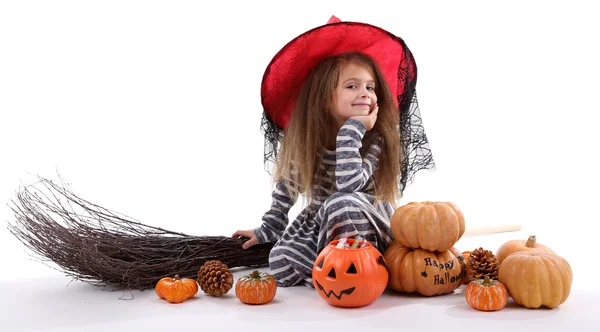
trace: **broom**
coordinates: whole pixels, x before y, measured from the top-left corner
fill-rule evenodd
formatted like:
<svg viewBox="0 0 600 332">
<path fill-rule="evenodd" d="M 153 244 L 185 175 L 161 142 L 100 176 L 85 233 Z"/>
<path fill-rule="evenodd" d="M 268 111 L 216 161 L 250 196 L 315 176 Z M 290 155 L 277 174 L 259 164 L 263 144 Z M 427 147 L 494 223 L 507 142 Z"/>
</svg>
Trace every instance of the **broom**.
<svg viewBox="0 0 600 332">
<path fill-rule="evenodd" d="M 118 289 L 141 290 L 152 288 L 163 277 L 176 275 L 195 279 L 200 268 L 207 260 L 219 260 L 230 268 L 268 266 L 268 254 L 275 243 L 258 244 L 243 250 L 241 244 L 248 239 L 219 236 L 194 236 L 150 226 L 82 199 L 65 187 L 62 180 L 57 184 L 50 180 L 39 177 L 39 181 L 18 191 L 11 207 L 16 219 L 15 223 L 8 226 L 9 231 L 39 257 L 42 262 L 52 262 L 58 265 L 56 269 L 75 279 L 97 286 L 112 286 Z"/>
</svg>

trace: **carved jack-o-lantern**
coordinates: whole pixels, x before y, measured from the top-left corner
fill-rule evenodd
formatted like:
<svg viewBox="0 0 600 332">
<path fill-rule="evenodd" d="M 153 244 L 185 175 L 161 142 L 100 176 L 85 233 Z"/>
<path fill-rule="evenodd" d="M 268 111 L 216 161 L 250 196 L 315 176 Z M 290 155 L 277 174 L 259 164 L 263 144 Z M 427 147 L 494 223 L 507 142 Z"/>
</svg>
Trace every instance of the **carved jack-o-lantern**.
<svg viewBox="0 0 600 332">
<path fill-rule="evenodd" d="M 313 285 L 320 296 L 331 305 L 341 307 L 358 307 L 365 306 L 373 302 L 382 294 L 386 287 L 389 279 L 389 275 L 383 255 L 369 243 L 364 248 L 349 249 L 335 248 L 339 240 L 335 240 L 322 250 L 316 258 L 312 273 Z M 356 240 L 348 238 L 347 242 L 351 245 Z"/>
</svg>

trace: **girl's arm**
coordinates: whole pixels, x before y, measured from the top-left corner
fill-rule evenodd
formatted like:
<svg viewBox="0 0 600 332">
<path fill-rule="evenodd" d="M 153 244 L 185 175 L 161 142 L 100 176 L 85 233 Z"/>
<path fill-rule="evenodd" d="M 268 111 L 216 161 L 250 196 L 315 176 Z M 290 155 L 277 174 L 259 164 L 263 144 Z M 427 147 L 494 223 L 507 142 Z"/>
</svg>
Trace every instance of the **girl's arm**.
<svg viewBox="0 0 600 332">
<path fill-rule="evenodd" d="M 341 192 L 356 192 L 362 190 L 366 185 L 370 177 L 377 169 L 379 156 L 381 152 L 381 137 L 376 138 L 363 159 L 359 150 L 362 146 L 362 140 L 366 132 L 366 128 L 364 124 L 356 119 L 349 118 L 340 129 L 336 141 L 336 172 L 335 170 L 337 190 Z"/>
<path fill-rule="evenodd" d="M 290 209 L 296 202 L 298 195 L 296 194 L 291 194 L 286 185 L 278 181 L 272 193 L 273 200 L 270 210 L 265 213 L 262 218 L 263 222 L 261 225 L 253 230 L 259 244 L 267 242 L 275 242 L 280 239 L 288 224 L 288 213 Z"/>
</svg>

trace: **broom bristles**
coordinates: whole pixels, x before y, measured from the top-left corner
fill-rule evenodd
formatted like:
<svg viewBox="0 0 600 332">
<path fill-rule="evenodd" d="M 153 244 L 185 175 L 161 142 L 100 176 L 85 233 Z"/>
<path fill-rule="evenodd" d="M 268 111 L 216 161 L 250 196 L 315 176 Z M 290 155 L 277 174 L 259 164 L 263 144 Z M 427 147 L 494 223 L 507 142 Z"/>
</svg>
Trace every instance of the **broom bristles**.
<svg viewBox="0 0 600 332">
<path fill-rule="evenodd" d="M 78 280 L 97 286 L 113 286 L 118 289 L 131 289 L 142 290 L 154 287 L 157 281 L 163 277 L 176 275 L 196 279 L 200 266 L 209 260 L 219 260 L 230 268 L 243 267 L 259 267 L 268 265 L 268 255 L 274 243 L 255 245 L 247 249 L 242 249 L 242 243 L 248 239 L 219 236 L 193 236 L 146 225 L 131 218 L 107 209 L 78 197 L 65 187 L 61 179 L 61 186 L 41 177 L 35 184 L 26 186 L 17 193 L 17 198 L 11 207 L 16 219 L 15 225 L 9 224 L 8 228 L 14 236 L 37 255 L 42 262 L 51 262 L 57 265 L 56 269 Z"/>
</svg>

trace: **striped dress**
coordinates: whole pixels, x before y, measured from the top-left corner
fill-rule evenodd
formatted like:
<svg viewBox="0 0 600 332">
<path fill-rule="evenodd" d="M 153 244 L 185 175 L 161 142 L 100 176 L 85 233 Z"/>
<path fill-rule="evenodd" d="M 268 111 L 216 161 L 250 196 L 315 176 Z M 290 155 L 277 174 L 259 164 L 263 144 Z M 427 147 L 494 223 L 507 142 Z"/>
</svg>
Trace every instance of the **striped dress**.
<svg viewBox="0 0 600 332">
<path fill-rule="evenodd" d="M 253 230 L 259 243 L 276 242 L 269 255 L 270 269 L 277 281 L 278 286 L 284 287 L 298 285 L 313 287 L 312 278 L 312 269 L 317 255 L 329 242 L 342 237 L 354 237 L 358 235 L 366 239 L 383 254 L 393 239 L 389 223 L 394 210 L 389 202 L 381 200 L 374 206 L 372 174 L 377 168 L 377 163 L 381 150 L 379 144 L 373 144 L 363 159 L 359 151 L 366 128 L 360 121 L 349 118 L 340 129 L 336 141 L 336 151 L 325 150 L 322 164 L 320 168 L 323 184 L 315 188 L 312 202 L 301 211 L 292 223 L 288 225 L 288 212 L 297 200 L 297 195 L 291 195 L 285 185 L 277 183 L 272 193 L 273 198 L 271 208 L 264 215 L 262 225 Z"/>
</svg>

